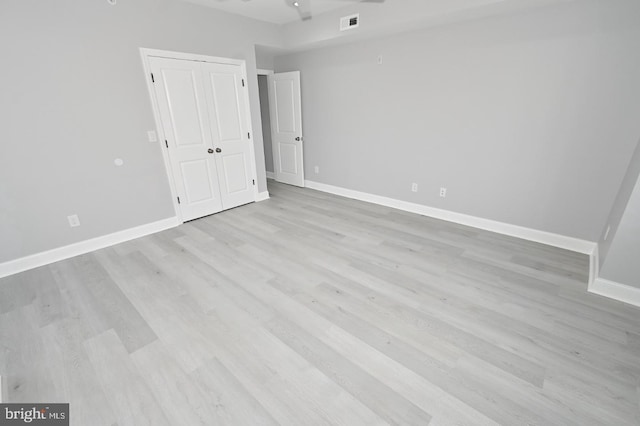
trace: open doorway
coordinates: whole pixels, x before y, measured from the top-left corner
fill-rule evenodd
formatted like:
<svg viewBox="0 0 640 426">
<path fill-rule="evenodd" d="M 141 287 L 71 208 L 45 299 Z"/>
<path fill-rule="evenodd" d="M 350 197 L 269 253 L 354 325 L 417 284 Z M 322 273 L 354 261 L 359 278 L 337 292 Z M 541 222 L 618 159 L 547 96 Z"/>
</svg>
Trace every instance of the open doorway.
<svg viewBox="0 0 640 426">
<path fill-rule="evenodd" d="M 274 170 L 271 124 L 269 105 L 268 84 L 268 75 L 273 73 L 273 71 L 267 70 L 258 70 L 258 79 L 260 106 L 264 151 L 266 175 L 268 179 L 275 179 Z"/>
<path fill-rule="evenodd" d="M 265 168 L 267 177 L 282 183 L 304 187 L 304 171 L 301 102 L 300 75 L 299 71 L 276 73 L 272 71 L 257 69 L 258 77 L 265 159 Z M 269 128 L 264 127 L 269 123 Z"/>
</svg>

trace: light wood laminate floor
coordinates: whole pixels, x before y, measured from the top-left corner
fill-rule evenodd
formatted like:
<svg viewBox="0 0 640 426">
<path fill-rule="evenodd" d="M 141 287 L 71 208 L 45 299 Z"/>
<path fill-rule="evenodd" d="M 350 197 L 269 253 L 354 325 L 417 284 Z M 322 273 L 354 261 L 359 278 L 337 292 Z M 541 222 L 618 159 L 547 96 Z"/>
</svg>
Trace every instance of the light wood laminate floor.
<svg viewBox="0 0 640 426">
<path fill-rule="evenodd" d="M 586 292 L 588 258 L 583 255 L 310 190 L 270 183 L 271 199 L 207 217 L 164 232 L 0 280 L 0 366 L 6 402 L 70 402 L 73 425 L 348 425 L 400 424 L 405 425 L 640 425 L 640 310 Z"/>
</svg>

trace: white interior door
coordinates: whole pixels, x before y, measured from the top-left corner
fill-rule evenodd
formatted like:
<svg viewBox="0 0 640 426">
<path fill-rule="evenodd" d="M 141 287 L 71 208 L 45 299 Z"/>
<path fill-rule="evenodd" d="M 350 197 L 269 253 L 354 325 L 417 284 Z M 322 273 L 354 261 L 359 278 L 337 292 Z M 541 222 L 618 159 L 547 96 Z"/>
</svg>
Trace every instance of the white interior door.
<svg viewBox="0 0 640 426">
<path fill-rule="evenodd" d="M 198 62 L 151 57 L 150 64 L 154 78 L 154 88 L 166 140 L 171 170 L 183 222 L 221 211 L 223 208 L 217 171 L 209 116 L 200 65 Z"/>
<path fill-rule="evenodd" d="M 294 185 L 304 187 L 303 149 L 302 136 L 300 77 L 300 71 L 277 73 L 268 76 L 268 83 L 272 137 L 272 143 L 275 177 L 276 181 Z"/>
<path fill-rule="evenodd" d="M 224 210 L 255 201 L 254 183 L 250 167 L 251 155 L 245 100 L 243 89 L 242 71 L 240 65 L 209 63 L 201 63 L 204 77 L 204 84 L 210 116 L 210 121 L 215 153 L 215 159 L 220 185 L 220 192 Z"/>
</svg>

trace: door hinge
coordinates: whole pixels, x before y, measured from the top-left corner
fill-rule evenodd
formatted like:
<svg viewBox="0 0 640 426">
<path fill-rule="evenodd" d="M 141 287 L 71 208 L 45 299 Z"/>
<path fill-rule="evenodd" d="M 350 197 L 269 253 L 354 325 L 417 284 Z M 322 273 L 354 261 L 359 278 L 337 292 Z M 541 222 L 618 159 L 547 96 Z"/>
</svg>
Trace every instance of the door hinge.
<svg viewBox="0 0 640 426">
<path fill-rule="evenodd" d="M 248 131 L 248 138 L 251 139 L 250 133 Z"/>
<path fill-rule="evenodd" d="M 254 187 L 255 185 L 255 179 L 252 180 Z"/>
<path fill-rule="evenodd" d="M 242 81 L 242 86 L 245 87 L 245 82 L 243 78 Z"/>
<path fill-rule="evenodd" d="M 166 148 L 168 148 L 168 142 L 166 139 L 165 142 Z"/>
<path fill-rule="evenodd" d="M 177 198 L 178 204 L 181 204 L 180 198 L 178 196 Z"/>
<path fill-rule="evenodd" d="M 155 83 L 154 75 L 152 72 L 151 75 L 152 83 Z"/>
</svg>

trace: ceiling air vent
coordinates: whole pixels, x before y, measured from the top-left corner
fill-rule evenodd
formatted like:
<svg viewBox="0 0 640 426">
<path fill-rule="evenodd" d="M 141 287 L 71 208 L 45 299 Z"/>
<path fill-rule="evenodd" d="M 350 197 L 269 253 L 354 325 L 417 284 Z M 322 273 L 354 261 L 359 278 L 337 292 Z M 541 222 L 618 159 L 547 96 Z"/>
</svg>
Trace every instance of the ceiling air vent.
<svg viewBox="0 0 640 426">
<path fill-rule="evenodd" d="M 358 27 L 359 25 L 359 14 L 355 14 L 350 16 L 342 17 L 340 20 L 340 31 L 343 31 L 353 29 Z"/>
</svg>

